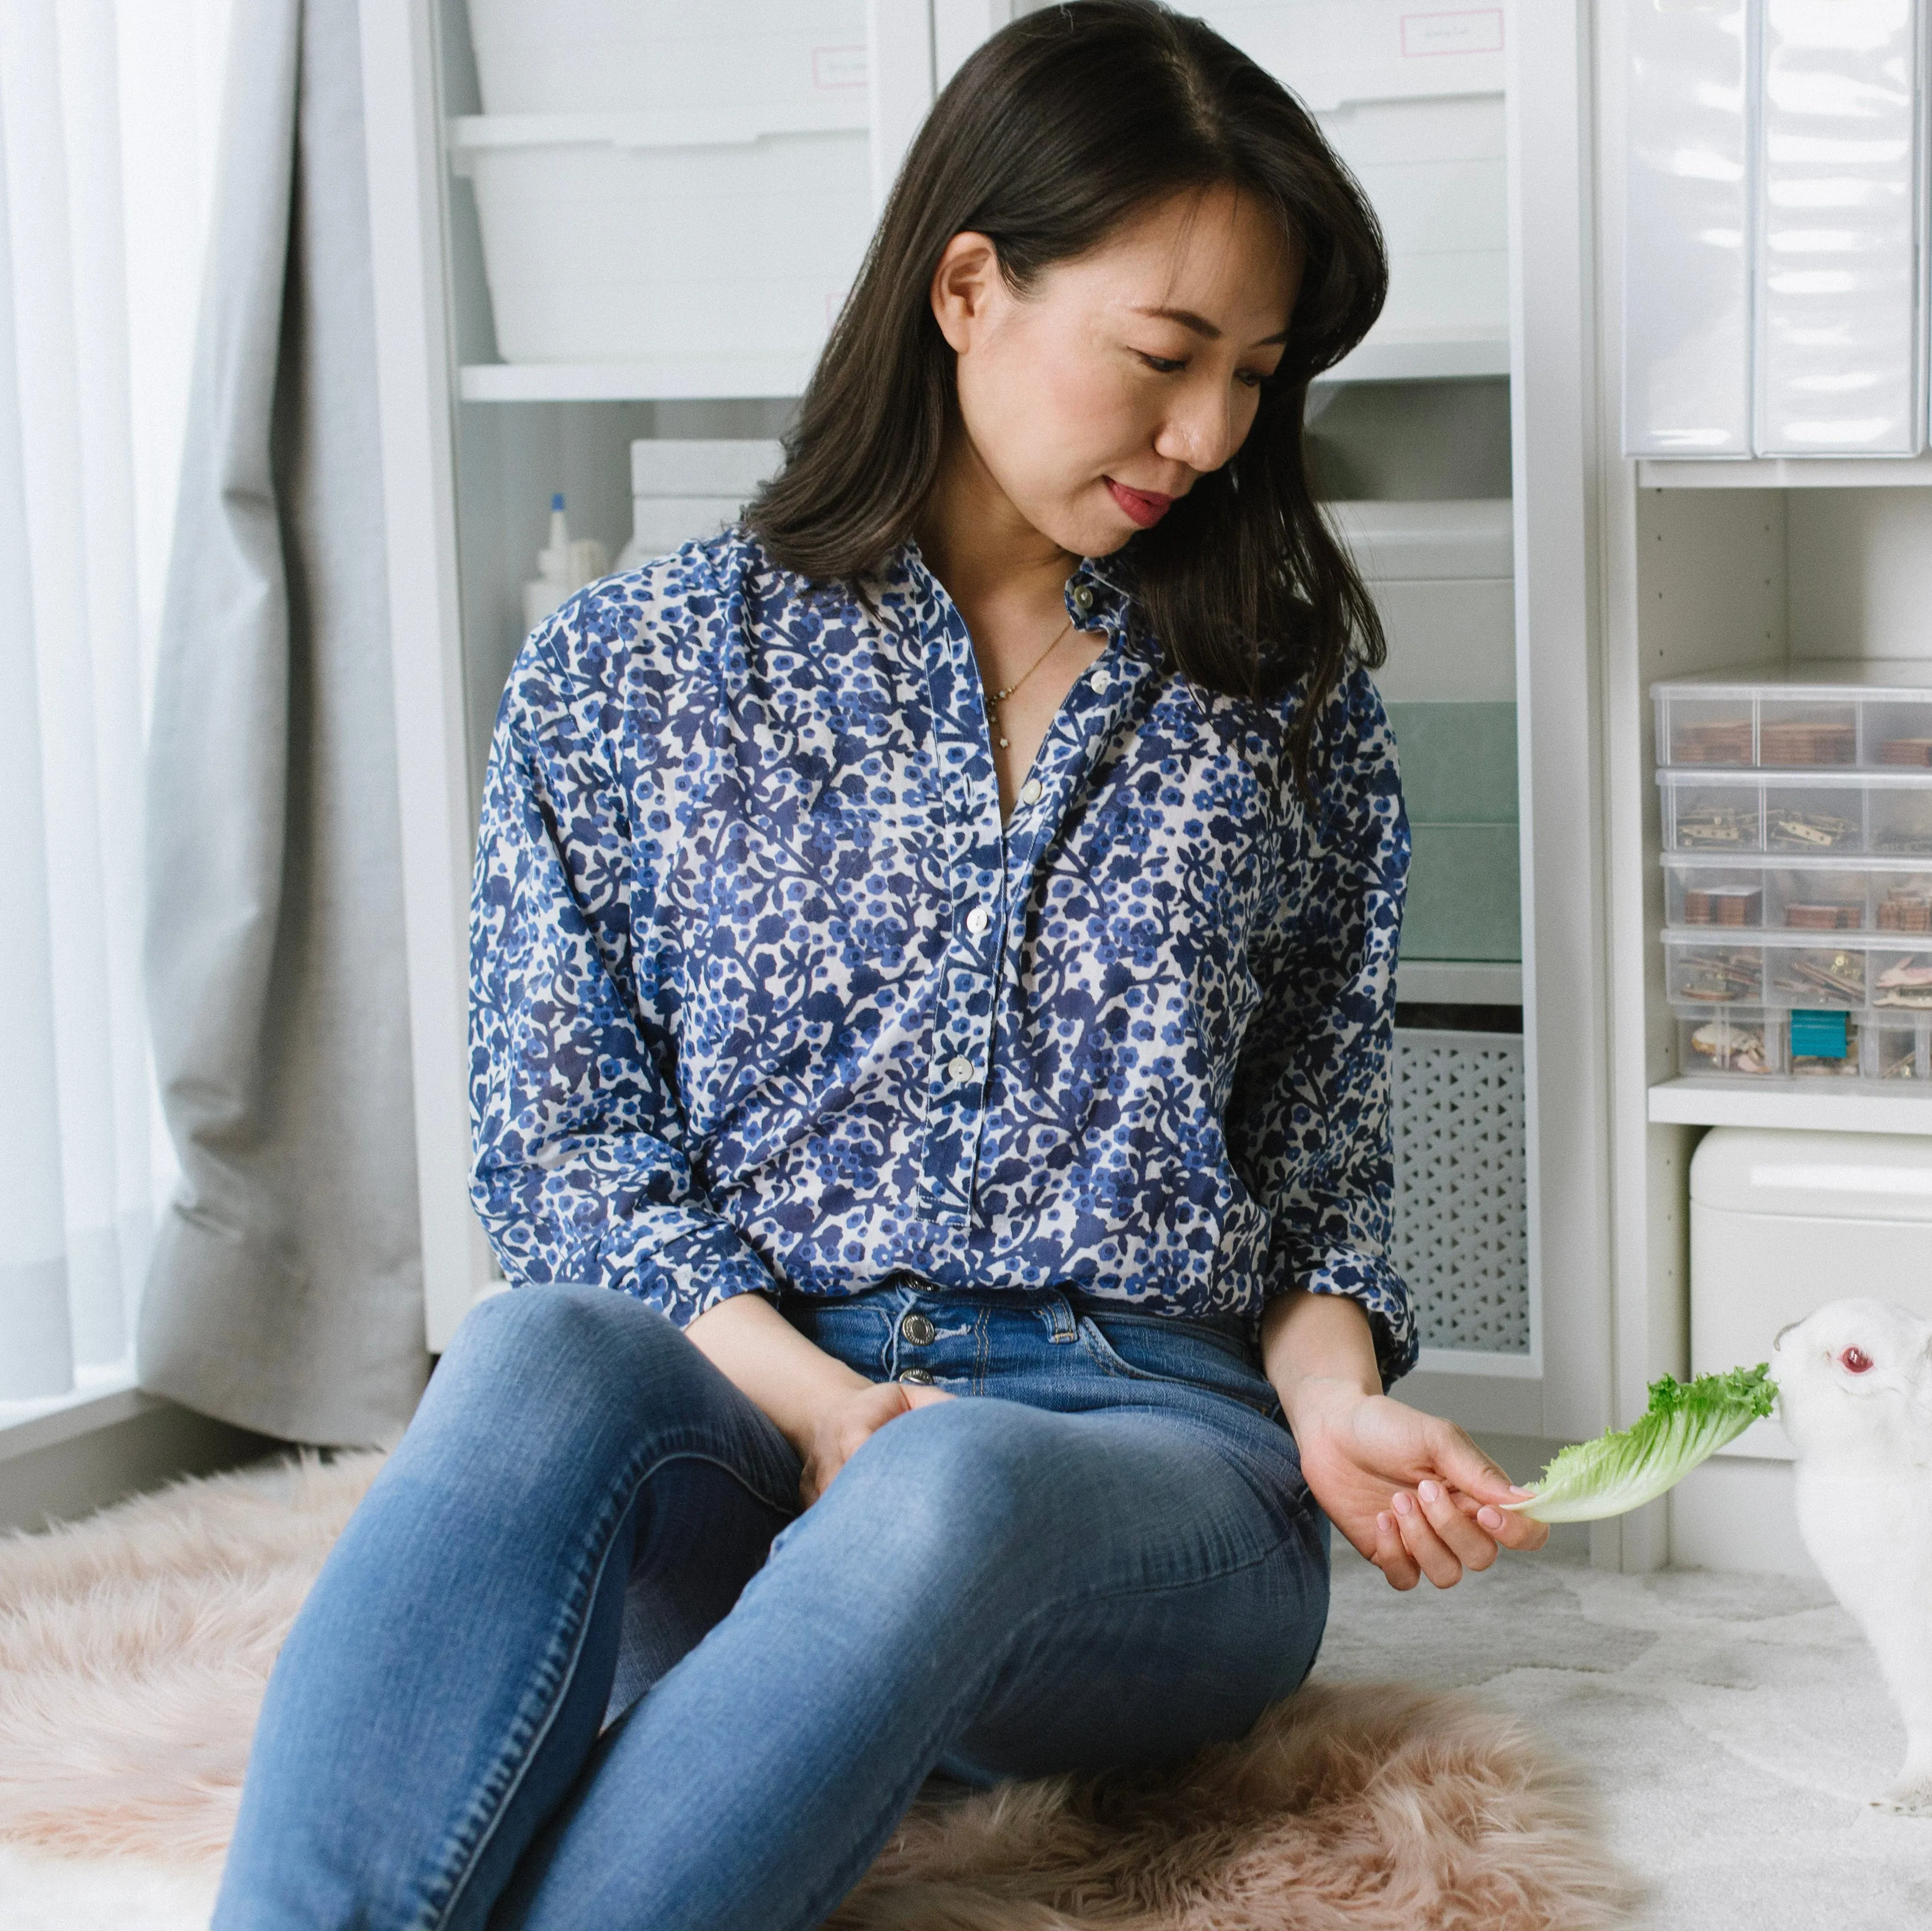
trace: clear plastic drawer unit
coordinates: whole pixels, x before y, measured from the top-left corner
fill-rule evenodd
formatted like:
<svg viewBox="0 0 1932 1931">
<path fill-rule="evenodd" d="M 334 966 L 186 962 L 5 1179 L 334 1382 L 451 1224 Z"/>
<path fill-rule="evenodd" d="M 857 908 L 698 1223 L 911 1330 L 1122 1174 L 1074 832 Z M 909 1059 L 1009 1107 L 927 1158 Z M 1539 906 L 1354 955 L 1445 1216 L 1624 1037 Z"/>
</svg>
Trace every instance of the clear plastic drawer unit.
<svg viewBox="0 0 1932 1931">
<path fill-rule="evenodd" d="M 1677 1019 L 1680 1072 L 1729 1078 L 1932 1082 L 1932 661 L 1808 664 L 1674 680 L 1654 685 L 1666 926 L 1662 935 L 1666 991 Z"/>
</svg>

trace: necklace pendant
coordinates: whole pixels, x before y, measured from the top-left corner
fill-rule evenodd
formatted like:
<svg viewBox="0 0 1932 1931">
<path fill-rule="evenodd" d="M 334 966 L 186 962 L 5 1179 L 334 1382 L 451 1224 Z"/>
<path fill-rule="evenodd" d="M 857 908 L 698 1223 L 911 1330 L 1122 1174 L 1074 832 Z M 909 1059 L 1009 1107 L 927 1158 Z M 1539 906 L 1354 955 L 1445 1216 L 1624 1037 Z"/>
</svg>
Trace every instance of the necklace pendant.
<svg viewBox="0 0 1932 1931">
<path fill-rule="evenodd" d="M 1009 740 L 1004 735 L 998 739 L 998 744 L 1001 748 L 1009 748 Z"/>
</svg>

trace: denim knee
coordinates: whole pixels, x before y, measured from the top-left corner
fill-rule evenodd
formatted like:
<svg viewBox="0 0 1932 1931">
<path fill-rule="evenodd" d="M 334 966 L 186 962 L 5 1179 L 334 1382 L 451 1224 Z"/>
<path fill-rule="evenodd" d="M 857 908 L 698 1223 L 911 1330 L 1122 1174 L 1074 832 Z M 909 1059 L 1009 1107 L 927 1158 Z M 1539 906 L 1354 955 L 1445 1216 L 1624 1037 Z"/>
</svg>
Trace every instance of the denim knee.
<svg viewBox="0 0 1932 1931">
<path fill-rule="evenodd" d="M 538 1436 L 560 1423 L 563 1432 L 578 1434 L 606 1418 L 636 1417 L 641 1402 L 656 1410 L 676 1398 L 680 1381 L 702 1364 L 702 1358 L 661 1311 L 628 1295 L 601 1286 L 559 1283 L 519 1288 L 489 1297 L 468 1312 L 432 1378 L 422 1412 L 442 1411 L 457 1402 L 473 1418 L 508 1432 Z"/>
</svg>

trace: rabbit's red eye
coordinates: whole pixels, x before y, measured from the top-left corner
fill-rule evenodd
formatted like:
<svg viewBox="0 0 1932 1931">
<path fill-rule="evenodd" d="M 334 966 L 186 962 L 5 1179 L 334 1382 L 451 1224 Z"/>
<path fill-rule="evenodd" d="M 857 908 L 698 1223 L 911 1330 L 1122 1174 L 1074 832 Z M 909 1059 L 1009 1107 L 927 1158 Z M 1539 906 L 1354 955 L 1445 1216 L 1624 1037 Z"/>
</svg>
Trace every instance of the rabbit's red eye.
<svg viewBox="0 0 1932 1931">
<path fill-rule="evenodd" d="M 1861 1375 L 1868 1371 L 1874 1365 L 1870 1357 L 1860 1348 L 1855 1345 L 1846 1348 L 1840 1357 L 1840 1363 L 1847 1372 L 1855 1375 Z"/>
</svg>

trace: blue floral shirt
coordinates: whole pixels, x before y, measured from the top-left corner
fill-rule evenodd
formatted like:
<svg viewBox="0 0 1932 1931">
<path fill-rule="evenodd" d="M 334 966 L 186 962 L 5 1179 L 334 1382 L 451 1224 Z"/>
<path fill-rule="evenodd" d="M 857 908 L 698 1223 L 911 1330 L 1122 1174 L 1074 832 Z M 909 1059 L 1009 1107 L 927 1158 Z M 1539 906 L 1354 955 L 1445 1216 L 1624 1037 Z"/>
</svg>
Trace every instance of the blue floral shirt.
<svg viewBox="0 0 1932 1931">
<path fill-rule="evenodd" d="M 498 718 L 486 781 L 472 912 L 472 1196 L 510 1282 L 598 1281 L 656 1305 L 679 1325 L 739 1292 L 845 1296 L 895 1279 L 986 1291 L 1048 1284 L 1174 1316 L 1238 1310 L 1257 1336 L 1264 1303 L 1293 1287 L 1354 1297 L 1370 1314 L 1385 1380 L 1413 1365 L 1416 1342 L 1406 1291 L 1390 1262 L 1391 1000 L 1409 841 L 1389 725 L 1366 674 L 1353 673 L 1327 703 L 1316 736 L 1316 802 L 1298 796 L 1285 754 L 1294 697 L 1264 706 L 1218 694 L 1168 671 L 1102 563 L 1083 562 L 1068 583 L 1068 612 L 1106 645 L 1060 707 L 1004 827 L 976 661 L 959 612 L 910 544 L 862 595 L 806 584 L 739 530 L 588 587 L 532 634 L 514 664 Z"/>
</svg>

